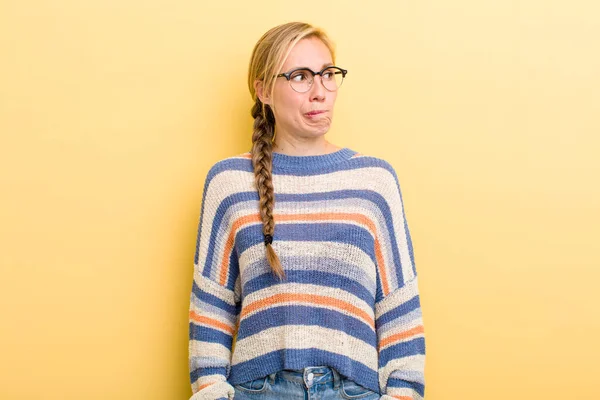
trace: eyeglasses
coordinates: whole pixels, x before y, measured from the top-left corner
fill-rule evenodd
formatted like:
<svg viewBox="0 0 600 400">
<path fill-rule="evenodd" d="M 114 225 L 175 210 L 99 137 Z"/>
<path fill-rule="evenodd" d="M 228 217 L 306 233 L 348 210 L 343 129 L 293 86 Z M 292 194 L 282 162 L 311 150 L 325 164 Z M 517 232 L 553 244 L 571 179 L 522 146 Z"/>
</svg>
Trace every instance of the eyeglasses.
<svg viewBox="0 0 600 400">
<path fill-rule="evenodd" d="M 335 66 L 327 66 L 317 73 L 308 68 L 298 68 L 278 75 L 275 77 L 285 77 L 294 91 L 301 93 L 307 92 L 313 84 L 315 75 L 320 75 L 324 87 L 330 91 L 336 91 L 341 85 L 348 71 Z"/>
</svg>

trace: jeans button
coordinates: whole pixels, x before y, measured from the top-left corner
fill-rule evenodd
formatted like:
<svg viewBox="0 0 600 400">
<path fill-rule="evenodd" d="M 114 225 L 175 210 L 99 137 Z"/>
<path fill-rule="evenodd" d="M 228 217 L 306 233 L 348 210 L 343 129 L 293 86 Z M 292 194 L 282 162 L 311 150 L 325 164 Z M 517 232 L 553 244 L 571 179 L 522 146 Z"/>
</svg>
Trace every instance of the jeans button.
<svg viewBox="0 0 600 400">
<path fill-rule="evenodd" d="M 313 381 L 314 374 L 312 372 L 307 375 L 307 383 L 308 385 L 312 385 Z"/>
</svg>

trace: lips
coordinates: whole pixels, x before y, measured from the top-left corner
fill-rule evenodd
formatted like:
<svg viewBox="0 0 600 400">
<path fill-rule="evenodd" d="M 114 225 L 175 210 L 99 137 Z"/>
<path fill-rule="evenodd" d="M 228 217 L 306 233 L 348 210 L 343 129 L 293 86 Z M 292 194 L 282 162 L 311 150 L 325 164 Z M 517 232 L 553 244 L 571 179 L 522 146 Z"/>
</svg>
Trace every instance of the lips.
<svg viewBox="0 0 600 400">
<path fill-rule="evenodd" d="M 314 110 L 304 114 L 308 116 L 313 116 L 324 113 L 327 111 L 325 110 Z"/>
</svg>

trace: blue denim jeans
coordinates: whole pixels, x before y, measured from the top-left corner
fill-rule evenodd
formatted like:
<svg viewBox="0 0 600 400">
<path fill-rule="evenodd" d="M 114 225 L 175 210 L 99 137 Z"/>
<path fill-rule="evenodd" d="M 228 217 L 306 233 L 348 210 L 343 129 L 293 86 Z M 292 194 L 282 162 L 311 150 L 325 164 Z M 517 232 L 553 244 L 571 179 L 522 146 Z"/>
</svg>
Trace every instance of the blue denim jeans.
<svg viewBox="0 0 600 400">
<path fill-rule="evenodd" d="M 352 399 L 370 400 L 381 399 L 379 394 L 359 385 L 352 380 L 340 374 L 333 368 L 325 366 L 313 366 L 298 370 L 282 370 L 272 374 L 246 382 L 234 385 L 235 393 L 234 400 L 279 400 L 283 399 L 304 400 L 319 400 Z"/>
</svg>

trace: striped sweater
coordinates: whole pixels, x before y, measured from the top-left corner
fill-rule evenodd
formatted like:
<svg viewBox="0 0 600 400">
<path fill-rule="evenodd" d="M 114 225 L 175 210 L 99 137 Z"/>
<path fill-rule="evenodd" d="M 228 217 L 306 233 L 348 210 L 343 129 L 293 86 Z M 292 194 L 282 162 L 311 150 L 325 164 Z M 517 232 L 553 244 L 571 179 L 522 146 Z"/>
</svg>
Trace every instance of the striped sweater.
<svg viewBox="0 0 600 400">
<path fill-rule="evenodd" d="M 381 399 L 415 400 L 424 398 L 425 339 L 413 250 L 397 175 L 391 164 L 380 158 L 364 155 L 346 147 L 329 154 L 309 156 L 293 156 L 273 152 L 274 217 L 275 227 L 272 244 L 286 273 L 285 281 L 278 281 L 267 262 L 250 152 L 219 160 L 211 167 L 205 180 L 194 261 L 194 270 L 189 312 L 189 360 L 192 400 L 234 398 L 234 385 L 282 370 L 327 365 L 365 387 L 381 394 Z"/>
</svg>

